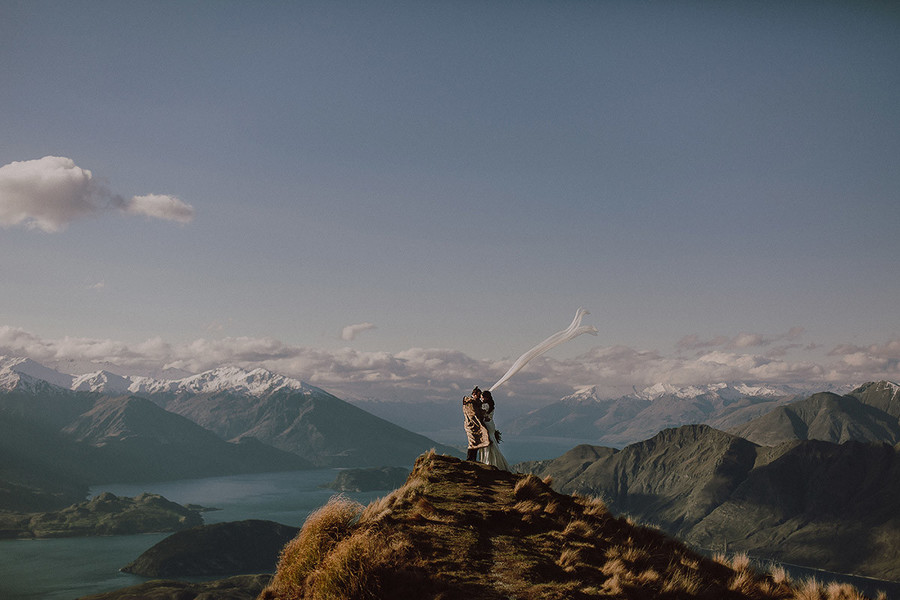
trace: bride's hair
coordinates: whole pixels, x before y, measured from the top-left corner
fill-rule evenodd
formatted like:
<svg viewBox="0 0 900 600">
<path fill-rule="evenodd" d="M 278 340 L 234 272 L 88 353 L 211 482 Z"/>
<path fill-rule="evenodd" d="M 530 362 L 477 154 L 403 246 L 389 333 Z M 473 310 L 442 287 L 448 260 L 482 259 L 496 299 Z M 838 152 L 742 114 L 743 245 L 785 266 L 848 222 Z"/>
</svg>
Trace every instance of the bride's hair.
<svg viewBox="0 0 900 600">
<path fill-rule="evenodd" d="M 495 405 L 494 401 L 492 397 L 492 393 L 488 390 L 485 390 L 482 394 L 482 402 L 488 405 L 488 408 L 486 412 L 490 413 L 494 411 Z"/>
</svg>

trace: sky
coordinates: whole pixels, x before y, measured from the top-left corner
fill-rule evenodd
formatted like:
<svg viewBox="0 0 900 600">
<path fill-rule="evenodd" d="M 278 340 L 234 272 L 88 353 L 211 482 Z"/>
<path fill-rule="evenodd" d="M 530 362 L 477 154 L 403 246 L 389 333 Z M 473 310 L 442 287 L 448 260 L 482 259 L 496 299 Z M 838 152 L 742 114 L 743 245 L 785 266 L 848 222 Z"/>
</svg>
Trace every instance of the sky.
<svg viewBox="0 0 900 600">
<path fill-rule="evenodd" d="M 499 378 L 520 354 L 568 324 L 580 306 L 599 334 L 580 336 L 536 359 L 501 388 L 510 401 L 539 405 L 591 384 L 611 394 L 659 383 L 694 385 L 722 381 L 843 384 L 900 377 L 900 9 L 891 2 L 652 2 L 524 1 L 72 2 L 0 0 L 0 353 L 27 357 L 67 372 L 192 373 L 223 365 L 269 368 L 349 397 L 441 401 Z"/>
</svg>

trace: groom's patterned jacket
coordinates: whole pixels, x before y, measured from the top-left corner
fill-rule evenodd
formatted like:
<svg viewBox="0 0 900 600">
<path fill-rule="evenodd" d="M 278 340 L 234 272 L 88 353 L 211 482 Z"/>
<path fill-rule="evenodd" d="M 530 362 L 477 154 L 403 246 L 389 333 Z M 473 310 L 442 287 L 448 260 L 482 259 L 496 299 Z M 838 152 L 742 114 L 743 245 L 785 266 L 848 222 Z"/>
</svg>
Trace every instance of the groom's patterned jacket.
<svg viewBox="0 0 900 600">
<path fill-rule="evenodd" d="M 488 433 L 481 419 L 481 405 L 471 396 L 465 396 L 463 400 L 463 406 L 464 422 L 468 443 L 468 449 L 475 449 L 487 447 L 490 443 Z"/>
</svg>

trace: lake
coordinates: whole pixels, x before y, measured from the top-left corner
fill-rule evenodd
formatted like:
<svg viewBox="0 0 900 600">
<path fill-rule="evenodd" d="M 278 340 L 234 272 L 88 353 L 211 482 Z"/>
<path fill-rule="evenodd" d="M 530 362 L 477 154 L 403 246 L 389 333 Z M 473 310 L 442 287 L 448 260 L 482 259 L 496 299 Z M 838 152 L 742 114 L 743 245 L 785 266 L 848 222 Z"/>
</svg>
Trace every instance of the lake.
<svg viewBox="0 0 900 600">
<path fill-rule="evenodd" d="M 148 579 L 117 571 L 169 534 L 161 533 L 143 535 L 0 541 L 0 600 L 72 600 L 80 596 L 112 590 L 140 583 Z M 221 509 L 203 514 L 205 524 L 249 519 L 262 519 L 299 527 L 311 512 L 325 503 L 336 492 L 318 487 L 334 480 L 339 469 L 319 469 L 315 470 L 243 475 L 163 482 L 102 485 L 91 488 L 91 496 L 108 491 L 120 496 L 134 497 L 144 492 L 157 493 L 181 505 L 190 503 Z M 519 440 L 512 444 L 503 443 L 503 450 L 510 462 L 558 456 L 573 446 L 570 440 L 552 440 L 537 443 L 530 440 Z M 345 493 L 345 495 L 364 504 L 389 492 Z M 455 428 L 444 433 L 448 443 L 459 444 L 461 431 Z"/>
<path fill-rule="evenodd" d="M 160 533 L 142 535 L 0 541 L 0 598 L 5 600 L 30 599 L 55 600 L 71 600 L 83 595 L 108 591 L 143 582 L 146 578 L 119 572 L 120 568 L 170 534 Z M 299 527 L 311 512 L 325 503 L 336 492 L 318 487 L 335 479 L 338 469 L 316 470 L 244 475 L 152 483 L 103 485 L 91 489 L 91 496 L 106 491 L 122 496 L 132 497 L 145 492 L 158 493 L 173 501 L 183 504 L 191 503 L 222 509 L 203 513 L 206 524 L 255 518 L 268 520 Z M 345 493 L 345 495 L 364 504 L 389 492 Z"/>
</svg>

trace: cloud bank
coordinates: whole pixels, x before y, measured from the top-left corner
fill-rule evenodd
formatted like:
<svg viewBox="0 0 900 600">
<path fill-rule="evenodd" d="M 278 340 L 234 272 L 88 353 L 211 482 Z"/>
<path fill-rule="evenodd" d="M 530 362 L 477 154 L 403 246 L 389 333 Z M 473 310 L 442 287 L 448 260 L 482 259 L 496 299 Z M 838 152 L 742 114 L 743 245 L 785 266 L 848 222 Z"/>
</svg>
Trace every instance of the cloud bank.
<svg viewBox="0 0 900 600">
<path fill-rule="evenodd" d="M 78 374 L 105 369 L 122 374 L 159 374 L 170 368 L 192 374 L 228 364 L 249 368 L 261 367 L 304 380 L 344 397 L 434 402 L 455 401 L 462 391 L 494 381 L 508 369 L 513 359 L 481 360 L 452 349 L 412 348 L 398 352 L 361 352 L 350 348 L 327 350 L 291 345 L 273 338 L 234 337 L 219 339 L 200 339 L 177 345 L 155 337 L 134 345 L 113 340 L 69 337 L 50 340 L 19 328 L 0 326 L 0 355 L 25 356 L 66 373 Z M 501 388 L 500 393 L 523 406 L 534 407 L 551 403 L 581 387 L 596 385 L 601 393 L 613 397 L 660 382 L 680 386 L 730 381 L 815 385 L 824 384 L 857 384 L 874 380 L 900 380 L 900 337 L 882 343 L 863 346 L 840 344 L 827 353 L 822 361 L 716 348 L 686 357 L 675 351 L 670 354 L 624 346 L 594 347 L 574 358 L 559 360 L 545 355 L 534 360 Z M 804 354 L 802 347 L 791 354 Z"/>
<path fill-rule="evenodd" d="M 62 231 L 73 221 L 106 212 L 119 212 L 185 223 L 190 222 L 194 216 L 193 207 L 174 196 L 152 194 L 133 197 L 129 199 L 113 194 L 95 180 L 91 171 L 77 166 L 71 158 L 52 156 L 46 156 L 40 159 L 13 162 L 0 167 L 0 226 L 9 227 L 20 226 L 52 233 Z"/>
</svg>

